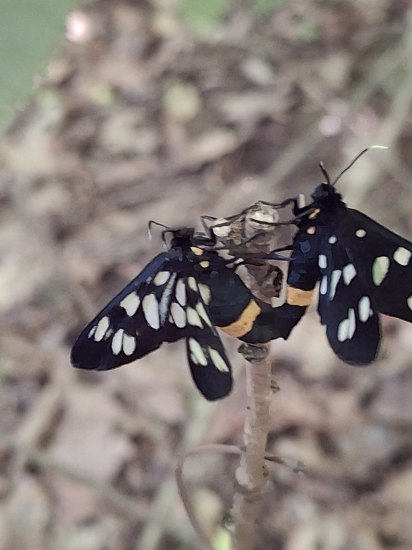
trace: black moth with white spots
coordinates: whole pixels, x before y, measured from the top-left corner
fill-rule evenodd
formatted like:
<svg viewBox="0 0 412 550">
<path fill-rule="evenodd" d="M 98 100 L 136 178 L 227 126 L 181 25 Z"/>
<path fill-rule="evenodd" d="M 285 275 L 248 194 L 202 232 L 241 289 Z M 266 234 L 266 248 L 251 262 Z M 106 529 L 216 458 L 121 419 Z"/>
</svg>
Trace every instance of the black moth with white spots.
<svg viewBox="0 0 412 550">
<path fill-rule="evenodd" d="M 295 223 L 299 229 L 294 238 L 287 282 L 290 289 L 309 291 L 319 282 L 319 297 L 318 310 L 322 324 L 326 326 L 327 337 L 332 348 L 343 361 L 355 365 L 364 365 L 374 360 L 378 351 L 380 339 L 380 325 L 378 312 L 412 322 L 412 243 L 379 224 L 361 212 L 347 207 L 334 187 L 335 181 L 320 184 L 311 195 L 313 200 L 309 205 L 299 208 L 296 198 L 285 202 L 294 202 Z"/>
<path fill-rule="evenodd" d="M 172 235 L 168 251 L 157 255 L 132 282 L 128 284 L 84 329 L 73 346 L 71 360 L 74 367 L 86 369 L 109 370 L 131 362 L 159 348 L 163 342 L 172 342 L 185 338 L 188 360 L 194 381 L 201 393 L 209 400 L 220 399 L 230 392 L 232 385 L 231 367 L 215 326 L 220 327 L 225 332 L 246 342 L 255 343 L 267 342 L 278 337 L 286 338 L 304 313 L 305 307 L 286 304 L 279 308 L 274 308 L 254 297 L 234 270 L 242 259 L 224 260 L 213 248 L 215 244 L 215 236 L 195 233 L 192 227 L 166 231 Z"/>
<path fill-rule="evenodd" d="M 194 381 L 203 395 L 210 400 L 221 398 L 231 391 L 232 384 L 231 367 L 222 344 L 208 313 L 208 304 L 210 300 L 210 288 L 197 280 L 196 272 L 203 269 L 201 262 L 206 261 L 203 265 L 209 269 L 209 263 L 203 258 L 199 261 L 202 250 L 196 246 L 196 238 L 193 229 L 185 228 L 171 232 L 172 236 L 169 250 L 156 256 L 135 279 L 130 282 L 84 329 L 73 346 L 71 360 L 74 367 L 86 369 L 103 370 L 113 369 L 142 357 L 160 347 L 163 342 L 173 342 L 182 338 L 186 339 L 187 356 Z"/>
</svg>

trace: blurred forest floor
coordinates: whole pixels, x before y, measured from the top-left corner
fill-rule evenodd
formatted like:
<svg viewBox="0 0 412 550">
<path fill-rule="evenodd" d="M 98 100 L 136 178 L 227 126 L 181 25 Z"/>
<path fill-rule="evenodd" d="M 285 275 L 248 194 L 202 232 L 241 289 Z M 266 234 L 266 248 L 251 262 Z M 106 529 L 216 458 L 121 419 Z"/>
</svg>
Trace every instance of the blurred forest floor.
<svg viewBox="0 0 412 550">
<path fill-rule="evenodd" d="M 50 62 L 47 81 L 0 141 L 0 309 L 0 548 L 7 550 L 166 550 L 199 548 L 177 495 L 173 474 L 177 454 L 200 442 L 240 443 L 245 397 L 243 371 L 235 340 L 226 340 L 237 373 L 234 393 L 219 403 L 206 403 L 198 396 L 190 378 L 181 343 L 167 346 L 132 365 L 107 373 L 76 372 L 69 365 L 69 347 L 84 324 L 161 249 L 160 237 L 147 239 L 147 220 L 153 219 L 171 226 L 194 225 L 201 214 L 230 215 L 259 199 L 280 200 L 301 191 L 308 195 L 321 178 L 317 163 L 322 159 L 333 176 L 365 146 L 375 143 L 391 146 L 388 152 L 370 152 L 338 183 L 347 201 L 410 239 L 412 235 L 412 190 L 411 185 L 412 15 L 409 1 L 288 1 L 262 15 L 236 1 L 221 22 L 201 36 L 176 15 L 172 2 L 99 0 L 69 17 L 68 37 L 61 55 Z M 330 351 L 314 307 L 287 342 L 272 343 L 273 372 L 281 390 L 273 396 L 269 451 L 306 466 L 306 474 L 273 465 L 255 549 L 308 550 L 403 550 L 412 549 L 412 326 L 385 317 L 381 358 L 366 370 L 343 365 Z M 236 460 L 207 455 L 189 460 L 186 471 L 199 516 L 213 534 L 229 512 Z"/>
</svg>

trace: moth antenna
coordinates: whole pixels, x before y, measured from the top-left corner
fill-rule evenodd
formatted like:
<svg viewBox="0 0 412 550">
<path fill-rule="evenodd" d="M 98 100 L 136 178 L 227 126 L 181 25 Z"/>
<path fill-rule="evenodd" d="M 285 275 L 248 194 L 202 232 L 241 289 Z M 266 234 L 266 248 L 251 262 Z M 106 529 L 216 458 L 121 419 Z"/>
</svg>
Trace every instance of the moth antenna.
<svg viewBox="0 0 412 550">
<path fill-rule="evenodd" d="M 325 168 L 324 164 L 322 161 L 319 163 L 320 169 L 325 178 L 326 182 L 328 185 L 332 185 L 330 179 L 329 175 L 326 169 Z"/>
<path fill-rule="evenodd" d="M 169 234 L 169 233 L 173 235 L 174 231 L 166 226 L 162 226 L 166 228 L 161 232 L 161 235 L 162 241 L 166 249 L 169 247 L 168 243 L 166 239 L 166 235 Z M 158 224 L 161 225 L 163 224 Z"/>
<path fill-rule="evenodd" d="M 388 147 L 379 145 L 373 145 L 369 147 L 362 150 L 350 163 L 347 167 L 343 169 L 340 173 L 335 179 L 331 185 L 335 186 L 344 173 L 346 173 L 357 161 L 361 157 L 367 152 L 372 149 L 379 149 L 383 150 L 388 149 Z"/>
<path fill-rule="evenodd" d="M 152 225 L 156 225 L 157 226 L 162 227 L 166 230 L 170 229 L 165 225 L 154 220 L 149 220 L 148 225 L 148 236 L 150 241 L 152 238 L 152 230 L 151 232 Z M 162 239 L 164 243 L 163 234 L 165 232 L 162 232 Z"/>
</svg>

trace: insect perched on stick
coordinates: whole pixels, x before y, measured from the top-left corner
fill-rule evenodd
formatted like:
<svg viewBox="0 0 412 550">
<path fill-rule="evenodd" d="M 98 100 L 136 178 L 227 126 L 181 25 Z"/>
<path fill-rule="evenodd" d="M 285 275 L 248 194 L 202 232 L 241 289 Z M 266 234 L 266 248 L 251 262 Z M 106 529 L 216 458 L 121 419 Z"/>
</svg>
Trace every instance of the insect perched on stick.
<svg viewBox="0 0 412 550">
<path fill-rule="evenodd" d="M 313 200 L 306 206 L 300 208 L 296 198 L 288 199 L 276 207 L 293 203 L 294 218 L 287 223 L 294 223 L 298 228 L 291 247 L 284 247 L 292 250 L 287 281 L 287 289 L 290 303 L 296 297 L 311 292 L 319 281 L 319 293 L 318 310 L 322 324 L 326 326 L 327 338 L 334 352 L 345 362 L 355 365 L 366 365 L 377 357 L 381 335 L 379 313 L 385 314 L 412 322 L 412 243 L 381 225 L 361 212 L 347 207 L 342 198 L 335 188 L 337 181 L 368 149 L 364 149 L 339 175 L 335 180 L 331 181 L 322 163 L 320 165 L 326 181 L 317 186 L 311 196 Z"/>
<path fill-rule="evenodd" d="M 196 233 L 193 228 L 167 229 L 162 234 L 163 238 L 170 233 L 171 238 L 167 251 L 159 254 L 116 296 L 103 309 L 84 329 L 73 346 L 71 360 L 74 367 L 95 370 L 109 370 L 131 362 L 159 348 L 163 342 L 172 342 L 185 338 L 188 361 L 193 379 L 200 392 L 209 400 L 220 399 L 230 392 L 232 385 L 231 366 L 215 326 L 217 326 L 230 335 L 251 343 L 266 342 L 278 337 L 287 338 L 290 332 L 303 314 L 305 308 L 297 307 L 276 308 L 254 297 L 235 271 L 243 259 L 237 257 L 228 259 L 221 258 L 214 234 Z"/>
</svg>

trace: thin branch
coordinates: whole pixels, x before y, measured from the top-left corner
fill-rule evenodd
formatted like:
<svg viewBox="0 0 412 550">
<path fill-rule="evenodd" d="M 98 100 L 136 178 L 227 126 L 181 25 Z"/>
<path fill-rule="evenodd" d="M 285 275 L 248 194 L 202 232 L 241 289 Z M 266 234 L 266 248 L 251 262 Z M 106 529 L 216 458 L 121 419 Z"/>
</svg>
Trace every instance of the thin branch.
<svg viewBox="0 0 412 550">
<path fill-rule="evenodd" d="M 263 493 L 266 484 L 267 476 L 264 463 L 269 425 L 269 411 L 272 394 L 271 387 L 271 362 L 269 358 L 269 345 L 254 346 L 242 345 L 242 352 L 248 360 L 246 367 L 247 401 L 243 440 L 244 446 L 239 466 L 236 472 L 237 487 L 233 502 L 232 514 L 235 524 L 233 536 L 233 550 L 252 550 L 256 545 L 256 523 L 261 509 Z M 256 354 L 254 359 L 251 353 Z"/>
<path fill-rule="evenodd" d="M 261 508 L 263 493 L 267 478 L 265 466 L 265 452 L 269 427 L 269 412 L 270 402 L 273 394 L 271 384 L 271 362 L 269 358 L 269 344 L 263 343 L 258 345 L 242 344 L 239 350 L 247 361 L 246 372 L 247 399 L 243 437 L 243 445 L 239 466 L 236 472 L 236 486 L 232 509 L 232 516 L 234 520 L 233 545 L 234 550 L 252 550 L 256 545 L 256 522 Z M 279 212 L 270 204 L 259 202 L 244 211 L 242 216 L 238 217 L 234 223 L 229 224 L 225 235 L 219 239 L 225 244 L 237 245 L 241 258 L 243 253 L 269 252 L 283 238 L 279 227 L 272 227 L 265 222 L 279 220 Z M 273 277 L 268 277 L 273 266 L 254 266 L 246 265 L 247 275 L 247 284 L 254 294 L 271 301 L 280 297 L 281 290 L 273 284 Z M 284 268 L 279 267 L 278 275 L 284 280 Z M 249 238 L 260 234 L 259 240 Z M 268 278 L 271 284 L 264 284 Z M 261 295 L 265 288 L 265 296 Z M 244 241 L 245 236 L 250 241 Z"/>
<path fill-rule="evenodd" d="M 206 550 L 213 550 L 208 536 L 199 522 L 198 522 L 190 496 L 183 479 L 183 468 L 187 459 L 190 457 L 201 454 L 213 452 L 215 453 L 240 455 L 241 451 L 238 447 L 224 444 L 206 444 L 204 445 L 200 445 L 184 453 L 178 462 L 175 471 L 176 481 L 179 494 L 190 522 Z"/>
</svg>

